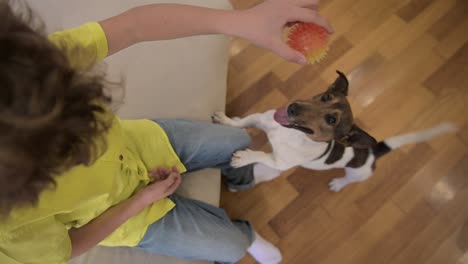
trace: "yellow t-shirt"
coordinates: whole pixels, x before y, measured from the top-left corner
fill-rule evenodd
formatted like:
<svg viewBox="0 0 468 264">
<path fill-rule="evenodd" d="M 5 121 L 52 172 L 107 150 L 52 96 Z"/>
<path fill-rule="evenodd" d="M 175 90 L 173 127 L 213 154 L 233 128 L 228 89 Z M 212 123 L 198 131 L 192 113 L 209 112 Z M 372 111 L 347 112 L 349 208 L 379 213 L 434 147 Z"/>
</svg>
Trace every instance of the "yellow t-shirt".
<svg viewBox="0 0 468 264">
<path fill-rule="evenodd" d="M 71 242 L 68 235 L 68 230 L 73 227 L 78 228 L 86 224 L 104 212 L 110 207 L 127 199 L 138 190 L 149 183 L 148 171 L 160 166 L 170 167 L 175 166 L 182 172 L 186 170 L 175 153 L 166 135 L 160 126 L 149 120 L 121 120 L 109 112 L 108 117 L 114 119 L 110 130 L 106 136 L 107 150 L 91 167 L 79 166 L 73 168 L 63 175 L 56 178 L 57 188 L 44 191 L 41 195 L 37 206 L 28 208 L 14 209 L 6 219 L 0 219 L 0 264 L 21 263 L 67 263 L 71 253 Z M 80 27 L 56 33 L 49 36 L 50 41 L 59 46 L 67 48 L 67 54 L 73 66 L 82 69 L 89 68 L 107 56 L 108 48 L 105 33 L 98 23 L 88 23 Z M 173 202 L 166 198 L 155 203 L 127 221 L 99 244 L 109 246 L 136 246 L 142 238 L 149 225 L 162 217 L 175 206 Z M 79 52 L 75 54 L 73 47 L 80 47 Z"/>
</svg>

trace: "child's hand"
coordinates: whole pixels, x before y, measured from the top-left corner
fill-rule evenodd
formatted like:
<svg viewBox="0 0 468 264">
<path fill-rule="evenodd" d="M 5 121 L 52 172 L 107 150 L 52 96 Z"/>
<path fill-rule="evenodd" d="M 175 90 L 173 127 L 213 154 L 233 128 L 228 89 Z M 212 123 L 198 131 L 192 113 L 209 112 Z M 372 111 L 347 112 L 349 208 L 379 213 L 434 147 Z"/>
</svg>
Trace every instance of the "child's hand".
<svg viewBox="0 0 468 264">
<path fill-rule="evenodd" d="M 150 172 L 149 176 L 154 179 L 154 182 L 150 184 L 141 190 L 137 193 L 138 199 L 146 205 L 149 205 L 170 195 L 174 193 L 179 186 L 181 182 L 181 176 L 176 167 L 174 167 L 170 170 L 160 167 Z"/>
<path fill-rule="evenodd" d="M 263 3 L 245 11 L 240 11 L 237 26 L 238 36 L 242 37 L 250 41 L 254 44 L 261 47 L 269 49 L 276 53 L 285 59 L 294 62 L 302 64 L 306 64 L 307 60 L 301 53 L 289 47 L 282 39 L 284 27 L 289 23 L 298 21 L 305 22 L 314 23 L 323 27 L 330 33 L 333 33 L 333 29 L 327 20 L 319 14 L 318 8 L 320 0 L 268 0 Z"/>
</svg>

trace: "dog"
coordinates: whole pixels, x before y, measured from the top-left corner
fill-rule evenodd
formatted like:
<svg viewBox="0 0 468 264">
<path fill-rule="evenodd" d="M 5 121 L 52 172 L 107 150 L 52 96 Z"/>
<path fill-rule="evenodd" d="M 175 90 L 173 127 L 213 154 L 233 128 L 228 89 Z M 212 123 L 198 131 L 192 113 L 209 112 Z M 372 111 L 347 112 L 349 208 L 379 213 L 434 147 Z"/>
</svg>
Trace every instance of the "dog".
<svg viewBox="0 0 468 264">
<path fill-rule="evenodd" d="M 297 166 L 315 170 L 325 170 L 337 168 L 344 168 L 346 176 L 333 179 L 329 184 L 331 191 L 338 192 L 351 183 L 364 181 L 372 175 L 377 160 L 392 150 L 404 145 L 426 141 L 445 133 L 456 132 L 458 128 L 450 123 L 445 123 L 428 130 L 392 137 L 380 142 L 360 128 L 354 123 L 353 114 L 349 103 L 347 99 L 349 83 L 346 75 L 337 70 L 338 77 L 330 87 L 323 93 L 319 94 L 308 100 L 302 100 L 291 103 L 286 109 L 270 110 L 264 113 L 253 114 L 243 118 L 229 118 L 222 112 L 215 112 L 212 116 L 213 122 L 225 125 L 242 128 L 254 127 L 262 130 L 266 133 L 273 150 L 272 154 L 248 149 L 235 152 L 232 158 L 231 165 L 236 168 L 245 166 L 253 163 L 262 164 L 270 168 L 270 176 L 255 178 L 256 183 L 269 180 L 279 176 L 281 172 Z"/>
</svg>

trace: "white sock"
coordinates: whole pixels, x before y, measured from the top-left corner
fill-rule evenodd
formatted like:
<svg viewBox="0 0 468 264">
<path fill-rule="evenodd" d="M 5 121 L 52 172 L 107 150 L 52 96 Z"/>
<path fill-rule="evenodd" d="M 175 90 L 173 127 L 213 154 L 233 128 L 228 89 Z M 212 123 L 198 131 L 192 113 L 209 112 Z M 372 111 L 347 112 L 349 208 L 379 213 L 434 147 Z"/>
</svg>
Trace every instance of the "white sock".
<svg viewBox="0 0 468 264">
<path fill-rule="evenodd" d="M 257 233 L 255 233 L 255 239 L 251 246 L 247 250 L 252 256 L 255 260 L 261 264 L 279 264 L 282 259 L 281 251 L 272 244 L 263 238 Z"/>
<path fill-rule="evenodd" d="M 277 177 L 281 174 L 281 171 L 274 169 L 262 164 L 258 163 L 254 165 L 253 173 L 254 175 L 255 183 L 258 184 L 262 182 L 269 181 Z"/>
</svg>

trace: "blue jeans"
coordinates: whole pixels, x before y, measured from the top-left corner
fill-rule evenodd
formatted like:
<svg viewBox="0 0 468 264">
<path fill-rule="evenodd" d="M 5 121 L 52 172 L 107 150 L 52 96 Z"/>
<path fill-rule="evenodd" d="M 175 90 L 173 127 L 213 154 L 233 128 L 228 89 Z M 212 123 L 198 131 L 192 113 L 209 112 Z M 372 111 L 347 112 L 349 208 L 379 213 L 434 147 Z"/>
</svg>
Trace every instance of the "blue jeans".
<svg viewBox="0 0 468 264">
<path fill-rule="evenodd" d="M 247 221 L 239 220 L 231 221 L 224 210 L 210 205 L 203 202 L 185 198 L 175 194 L 168 197 L 176 203 L 176 207 L 161 219 L 150 225 L 143 239 L 137 247 L 148 252 L 188 259 L 199 259 L 229 263 L 234 263 L 243 257 L 254 238 L 254 232 L 252 227 Z M 253 166 L 248 166 L 237 169 L 231 168 L 229 164 L 233 153 L 238 150 L 246 148 L 250 143 L 250 136 L 242 129 L 200 122 L 177 120 L 158 120 L 156 121 L 165 131 L 174 149 L 189 172 L 207 168 L 220 168 L 227 183 L 231 188 L 243 189 L 253 186 Z"/>
</svg>

